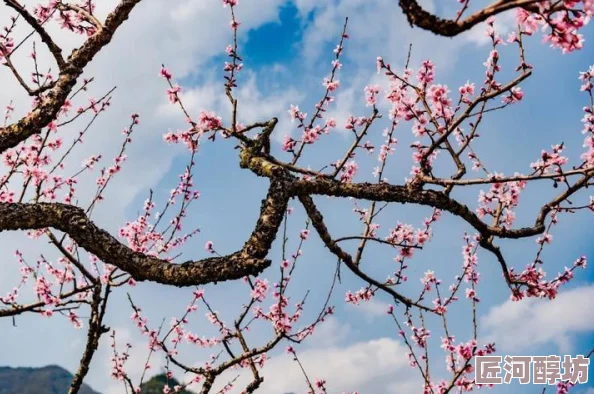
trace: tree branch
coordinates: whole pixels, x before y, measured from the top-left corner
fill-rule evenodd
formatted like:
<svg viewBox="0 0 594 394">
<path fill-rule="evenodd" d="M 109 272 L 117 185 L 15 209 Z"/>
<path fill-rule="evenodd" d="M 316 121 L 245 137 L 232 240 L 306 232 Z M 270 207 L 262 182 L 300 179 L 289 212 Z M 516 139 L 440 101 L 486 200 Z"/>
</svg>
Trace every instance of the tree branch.
<svg viewBox="0 0 594 394">
<path fill-rule="evenodd" d="M 437 35 L 449 37 L 453 37 L 465 31 L 469 30 L 476 25 L 486 20 L 490 17 L 511 9 L 521 7 L 528 8 L 542 0 L 500 0 L 460 21 L 449 19 L 442 19 L 422 8 L 416 0 L 399 0 L 399 4 L 407 19 L 411 26 L 416 26 L 429 31 Z"/>
<path fill-rule="evenodd" d="M 484 236 L 497 236 L 503 238 L 523 238 L 541 234 L 544 230 L 543 221 L 549 211 L 544 212 L 540 215 L 534 226 L 516 229 L 508 229 L 490 226 L 486 224 L 473 212 L 466 206 L 449 197 L 444 193 L 431 190 L 414 189 L 404 186 L 387 184 L 355 183 L 350 184 L 324 179 L 307 180 L 301 180 L 294 182 L 292 192 L 297 196 L 302 196 L 315 194 L 339 197 L 351 197 L 365 200 L 416 204 L 428 206 L 449 212 L 454 215 L 462 218 Z"/>
<path fill-rule="evenodd" d="M 7 6 L 12 8 L 37 32 L 52 54 L 60 70 L 62 70 L 66 65 L 65 61 L 62 55 L 62 49 L 55 43 L 51 37 L 35 17 L 28 12 L 24 7 L 15 0 L 4 0 Z"/>
<path fill-rule="evenodd" d="M 135 252 L 121 243 L 106 231 L 98 227 L 89 219 L 81 208 L 57 203 L 0 203 L 0 231 L 13 230 L 30 230 L 53 228 L 68 234 L 77 244 L 106 263 L 113 265 L 127 272 L 137 281 L 147 280 L 180 287 L 198 285 L 236 279 L 249 275 L 257 275 L 270 265 L 270 261 L 265 258 L 275 238 L 287 208 L 288 194 L 281 182 L 273 180 L 266 198 L 262 203 L 260 216 L 252 234 L 241 250 L 226 256 L 208 258 L 196 261 L 189 261 L 182 264 L 173 264 L 165 260 Z"/>
<path fill-rule="evenodd" d="M 298 198 L 303 205 L 312 223 L 318 234 L 328 249 L 334 254 L 356 275 L 368 283 L 381 289 L 392 296 L 395 301 L 399 301 L 409 307 L 414 306 L 426 311 L 431 311 L 431 309 L 419 304 L 408 298 L 400 294 L 391 288 L 381 283 L 370 277 L 359 269 L 354 263 L 351 255 L 344 251 L 332 238 L 323 220 L 323 216 L 318 210 L 310 196 L 303 195 Z"/>
<path fill-rule="evenodd" d="M 32 135 L 38 133 L 55 118 L 70 93 L 76 84 L 77 80 L 82 74 L 85 66 L 94 58 L 97 53 L 111 41 L 116 30 L 128 17 L 132 9 L 142 0 L 122 0 L 113 12 L 109 14 L 103 28 L 90 38 L 79 48 L 74 50 L 67 60 L 60 68 L 60 73 L 55 85 L 47 94 L 40 105 L 28 115 L 19 121 L 4 128 L 0 128 L 0 153 L 17 145 Z M 4 0 L 13 3 L 15 0 Z"/>
</svg>

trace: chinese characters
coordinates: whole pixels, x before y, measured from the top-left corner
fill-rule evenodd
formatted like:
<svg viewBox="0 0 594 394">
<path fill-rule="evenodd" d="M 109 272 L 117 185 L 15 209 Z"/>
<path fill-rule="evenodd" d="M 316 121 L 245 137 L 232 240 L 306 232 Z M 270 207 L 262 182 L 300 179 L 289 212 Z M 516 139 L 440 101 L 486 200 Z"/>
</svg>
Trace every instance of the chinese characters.
<svg viewBox="0 0 594 394">
<path fill-rule="evenodd" d="M 475 379 L 476 384 L 489 385 L 505 383 L 509 384 L 516 378 L 520 384 L 529 384 L 532 379 L 532 384 L 546 384 L 553 385 L 559 382 L 568 382 L 572 384 L 581 383 L 587 383 L 590 359 L 580 355 L 573 357 L 566 355 L 562 358 L 555 355 L 548 356 L 476 356 Z M 503 367 L 499 366 L 504 361 Z"/>
</svg>

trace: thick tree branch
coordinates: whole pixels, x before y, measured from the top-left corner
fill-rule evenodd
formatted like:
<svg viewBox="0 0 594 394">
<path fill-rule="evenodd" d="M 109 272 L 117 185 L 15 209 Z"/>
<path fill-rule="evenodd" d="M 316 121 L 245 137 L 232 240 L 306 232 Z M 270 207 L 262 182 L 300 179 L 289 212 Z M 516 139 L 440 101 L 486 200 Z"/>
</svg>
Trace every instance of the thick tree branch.
<svg viewBox="0 0 594 394">
<path fill-rule="evenodd" d="M 399 4 L 406 17 L 411 26 L 416 26 L 429 31 L 437 35 L 453 37 L 465 31 L 469 30 L 476 25 L 486 20 L 490 17 L 511 9 L 521 7 L 528 8 L 543 0 L 500 0 L 460 21 L 449 19 L 443 19 L 424 10 L 416 0 L 399 0 Z"/>
<path fill-rule="evenodd" d="M 294 183 L 292 192 L 296 195 L 303 196 L 316 194 L 339 197 L 352 197 L 365 200 L 376 201 L 418 204 L 440 209 L 462 218 L 484 236 L 495 236 L 503 238 L 523 238 L 541 234 L 544 230 L 544 219 L 549 211 L 542 213 L 533 227 L 528 227 L 516 229 L 508 229 L 490 226 L 486 224 L 473 212 L 467 206 L 460 203 L 441 192 L 410 188 L 404 186 L 387 184 L 355 183 L 350 184 L 324 179 L 307 180 L 300 180 Z"/>
<path fill-rule="evenodd" d="M 85 66 L 92 60 L 97 53 L 111 41 L 115 32 L 128 17 L 132 9 L 142 0 L 122 0 L 113 12 L 109 14 L 102 29 L 92 36 L 79 48 L 73 51 L 67 60 L 60 68 L 60 73 L 55 85 L 47 94 L 40 105 L 28 115 L 19 121 L 4 128 L 0 128 L 0 153 L 17 145 L 32 135 L 38 133 L 52 121 L 56 116 L 84 70 Z"/>
<path fill-rule="evenodd" d="M 89 219 L 81 208 L 57 203 L 37 203 L 33 204 L 13 203 L 0 203 L 0 231 L 13 230 L 30 230 L 52 228 L 68 234 L 78 245 L 107 263 L 115 266 L 127 272 L 137 281 L 147 280 L 175 286 L 190 286 L 236 279 L 249 275 L 257 275 L 270 265 L 270 261 L 265 258 L 275 238 L 286 211 L 288 199 L 287 189 L 281 181 L 272 180 L 267 197 L 263 200 L 259 219 L 251 236 L 241 250 L 226 256 L 208 258 L 197 261 L 189 261 L 182 264 L 173 264 L 167 261 L 136 252 L 121 243 L 106 231 L 98 227 Z"/>
</svg>

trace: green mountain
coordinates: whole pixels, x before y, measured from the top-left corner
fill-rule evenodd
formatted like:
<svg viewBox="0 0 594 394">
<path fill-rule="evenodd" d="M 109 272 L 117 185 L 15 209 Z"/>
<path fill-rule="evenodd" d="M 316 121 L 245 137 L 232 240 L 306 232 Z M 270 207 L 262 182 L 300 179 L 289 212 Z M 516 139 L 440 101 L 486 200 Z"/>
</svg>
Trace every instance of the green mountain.
<svg viewBox="0 0 594 394">
<path fill-rule="evenodd" d="M 162 394 L 164 385 L 168 384 L 173 393 L 173 387 L 180 384 L 177 380 L 173 378 L 168 380 L 165 374 L 160 374 L 155 376 L 146 382 L 141 385 L 141 394 Z M 194 392 L 183 389 L 175 394 L 195 394 Z"/>
<path fill-rule="evenodd" d="M 70 386 L 73 376 L 72 374 L 63 368 L 55 365 L 52 365 L 40 368 L 23 368 L 0 367 L 0 394 L 66 394 Z M 99 394 L 84 383 L 78 394 Z"/>
<path fill-rule="evenodd" d="M 52 365 L 44 367 L 38 368 L 18 367 L 20 368 L 4 367 L 0 367 L 0 394 L 66 394 L 72 381 L 73 375 L 65 369 L 56 365 Z M 167 379 L 165 374 L 160 374 L 153 377 L 149 380 L 141 385 L 141 394 L 162 394 L 164 385 L 168 384 L 173 393 L 173 387 L 180 384 L 176 379 Z M 78 394 L 99 394 L 84 383 Z M 193 391 L 183 390 L 177 394 L 195 394 Z"/>
</svg>

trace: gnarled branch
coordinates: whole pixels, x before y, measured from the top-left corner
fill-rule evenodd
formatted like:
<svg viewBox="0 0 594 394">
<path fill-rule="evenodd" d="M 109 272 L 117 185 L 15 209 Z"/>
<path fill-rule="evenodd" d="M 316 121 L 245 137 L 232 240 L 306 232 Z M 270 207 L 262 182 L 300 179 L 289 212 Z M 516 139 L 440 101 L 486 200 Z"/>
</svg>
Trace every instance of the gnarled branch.
<svg viewBox="0 0 594 394">
<path fill-rule="evenodd" d="M 270 265 L 270 261 L 265 259 L 271 247 L 284 216 L 289 198 L 286 188 L 281 181 L 272 180 L 267 197 L 262 203 L 259 219 L 251 236 L 241 250 L 226 256 L 214 257 L 177 264 L 136 252 L 121 243 L 110 234 L 93 223 L 86 215 L 83 209 L 69 205 L 57 203 L 0 203 L 0 231 L 15 230 L 30 230 L 52 228 L 68 234 L 78 245 L 107 263 L 113 265 L 130 274 L 135 280 L 142 281 L 147 280 L 175 286 L 190 286 L 236 279 L 249 275 L 257 275 Z"/>
</svg>

